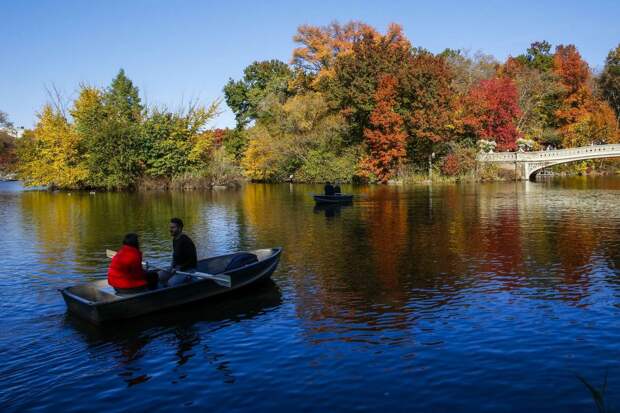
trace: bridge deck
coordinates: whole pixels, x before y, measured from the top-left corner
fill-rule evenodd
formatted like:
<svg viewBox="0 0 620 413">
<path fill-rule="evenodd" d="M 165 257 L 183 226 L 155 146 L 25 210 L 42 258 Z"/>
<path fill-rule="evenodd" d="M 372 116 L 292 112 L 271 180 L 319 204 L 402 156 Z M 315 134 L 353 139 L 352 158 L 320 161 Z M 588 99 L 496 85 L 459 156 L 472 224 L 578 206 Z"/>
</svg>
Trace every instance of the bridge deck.
<svg viewBox="0 0 620 413">
<path fill-rule="evenodd" d="M 589 159 L 605 157 L 616 157 L 620 156 L 620 144 L 609 144 L 607 145 L 598 145 L 556 150 L 527 152 L 508 152 L 486 153 L 479 153 L 476 159 L 480 162 L 528 162 L 551 161 L 568 161 Z"/>
</svg>

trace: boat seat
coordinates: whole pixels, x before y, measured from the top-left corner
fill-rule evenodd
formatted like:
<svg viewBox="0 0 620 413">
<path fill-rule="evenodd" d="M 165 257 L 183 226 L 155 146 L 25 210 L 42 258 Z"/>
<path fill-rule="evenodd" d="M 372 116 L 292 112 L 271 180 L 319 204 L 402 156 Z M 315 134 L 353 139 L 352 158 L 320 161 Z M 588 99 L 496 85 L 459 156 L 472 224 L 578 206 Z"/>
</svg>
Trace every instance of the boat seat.
<svg viewBox="0 0 620 413">
<path fill-rule="evenodd" d="M 253 263 L 258 262 L 258 257 L 254 254 L 246 252 L 240 252 L 235 254 L 234 254 L 227 266 L 225 267 L 224 272 L 230 271 Z"/>
<path fill-rule="evenodd" d="M 107 282 L 105 286 L 100 286 L 98 289 L 103 292 L 106 293 L 116 295 L 116 292 L 114 288 L 108 284 L 107 285 Z"/>
</svg>

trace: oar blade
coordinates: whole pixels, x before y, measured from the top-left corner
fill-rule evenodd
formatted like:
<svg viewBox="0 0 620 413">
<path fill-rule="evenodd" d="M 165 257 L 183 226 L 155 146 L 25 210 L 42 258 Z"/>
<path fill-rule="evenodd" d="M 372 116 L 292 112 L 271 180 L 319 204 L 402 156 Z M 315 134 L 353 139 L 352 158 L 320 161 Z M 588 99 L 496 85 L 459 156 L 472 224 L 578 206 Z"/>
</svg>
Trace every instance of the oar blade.
<svg viewBox="0 0 620 413">
<path fill-rule="evenodd" d="M 231 288 L 232 284 L 231 277 L 227 275 L 216 275 L 214 276 L 213 277 L 214 281 L 219 285 L 227 288 Z"/>
</svg>

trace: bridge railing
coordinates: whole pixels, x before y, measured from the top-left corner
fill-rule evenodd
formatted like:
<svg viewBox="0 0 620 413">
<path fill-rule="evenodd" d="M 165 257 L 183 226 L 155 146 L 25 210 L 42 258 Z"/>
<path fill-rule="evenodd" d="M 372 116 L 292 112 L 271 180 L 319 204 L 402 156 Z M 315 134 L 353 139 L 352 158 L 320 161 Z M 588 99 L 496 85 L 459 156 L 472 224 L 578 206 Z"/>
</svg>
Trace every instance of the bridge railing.
<svg viewBox="0 0 620 413">
<path fill-rule="evenodd" d="M 545 151 L 523 152 L 508 152 L 486 153 L 478 153 L 477 160 L 481 162 L 521 162 L 544 161 L 551 161 L 578 158 L 586 158 L 590 156 L 599 157 L 607 155 L 607 154 L 620 156 L 620 144 L 609 144 L 605 145 L 597 145 L 574 148 L 562 149 Z"/>
</svg>

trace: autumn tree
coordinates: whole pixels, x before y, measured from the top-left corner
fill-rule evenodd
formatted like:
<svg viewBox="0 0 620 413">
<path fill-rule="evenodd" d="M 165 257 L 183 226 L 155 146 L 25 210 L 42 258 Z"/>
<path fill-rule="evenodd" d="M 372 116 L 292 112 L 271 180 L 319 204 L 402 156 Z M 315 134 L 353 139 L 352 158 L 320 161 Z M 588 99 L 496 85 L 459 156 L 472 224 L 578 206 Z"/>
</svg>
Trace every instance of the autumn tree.
<svg viewBox="0 0 620 413">
<path fill-rule="evenodd" d="M 618 125 L 608 104 L 597 99 L 593 94 L 590 83 L 591 75 L 588 65 L 581 57 L 574 45 L 565 46 L 559 45 L 554 56 L 554 71 L 559 78 L 563 89 L 562 102 L 559 108 L 555 113 L 558 125 L 564 137 L 564 146 L 579 146 L 595 142 L 606 143 L 616 142 L 618 138 Z"/>
<path fill-rule="evenodd" d="M 88 170 L 86 162 L 86 157 L 80 137 L 62 113 L 48 104 L 44 106 L 38 117 L 38 121 L 34 130 L 26 135 L 20 140 L 18 149 L 19 163 L 18 172 L 20 177 L 29 185 L 42 185 L 65 188 L 80 188 L 85 184 L 88 177 Z"/>
<path fill-rule="evenodd" d="M 353 175 L 355 162 L 343 144 L 342 136 L 346 133 L 346 123 L 342 115 L 331 110 L 323 95 L 317 92 L 309 92 L 292 97 L 284 104 L 274 101 L 268 102 L 275 107 L 267 109 L 276 116 L 267 120 L 260 118 L 254 127 L 247 130 L 249 141 L 242 163 L 248 177 L 257 180 L 280 180 L 293 175 L 295 179 L 314 182 L 330 179 L 350 180 Z"/>
<path fill-rule="evenodd" d="M 521 135 L 516 127 L 516 121 L 521 113 L 518 103 L 518 96 L 517 89 L 513 81 L 508 78 L 495 78 L 487 80 L 483 80 L 473 87 L 463 101 L 463 109 L 464 115 L 462 120 L 466 133 L 472 135 L 477 139 L 490 139 L 496 141 L 498 150 L 512 150 L 516 148 L 516 139 Z"/>
<path fill-rule="evenodd" d="M 9 121 L 9 117 L 8 116 L 5 112 L 1 111 L 0 112 L 0 128 L 6 129 L 8 128 L 12 128 L 13 126 L 12 122 Z"/>
<path fill-rule="evenodd" d="M 453 75 L 451 85 L 454 91 L 460 95 L 466 95 L 470 88 L 481 80 L 489 79 L 495 76 L 499 63 L 492 55 L 485 54 L 479 51 L 473 54 L 473 55 L 466 50 L 445 49 L 439 56 L 444 58 Z"/>
<path fill-rule="evenodd" d="M 351 52 L 338 57 L 334 66 L 334 76 L 322 84 L 322 89 L 337 108 L 341 110 L 351 125 L 350 144 L 356 144 L 362 142 L 364 129 L 369 126 L 369 117 L 375 105 L 374 96 L 377 86 L 377 81 L 382 74 L 398 75 L 404 73 L 410 57 L 411 45 L 402 32 L 394 27 L 388 34 L 382 35 L 376 32 L 365 33 L 361 38 L 356 41 Z"/>
<path fill-rule="evenodd" d="M 301 46 L 293 50 L 292 64 L 303 72 L 311 75 L 313 85 L 324 79 L 334 75 L 333 68 L 337 57 L 351 53 L 354 44 L 364 37 L 375 37 L 379 35 L 375 29 L 364 23 L 352 21 L 342 25 L 337 22 L 333 22 L 329 25 L 322 27 L 307 25 L 300 26 L 292 39 Z M 388 30 L 399 30 L 394 26 Z"/>
<path fill-rule="evenodd" d="M 0 171 L 12 170 L 16 161 L 15 144 L 15 137 L 13 136 L 14 126 L 9 120 L 8 115 L 4 112 L 0 111 Z"/>
<path fill-rule="evenodd" d="M 451 119 L 453 98 L 451 86 L 452 74 L 444 58 L 440 56 L 435 56 L 425 50 L 413 48 L 399 26 L 394 25 L 385 35 L 371 33 L 363 36 L 354 43 L 352 52 L 337 57 L 334 67 L 334 76 L 323 84 L 323 90 L 336 107 L 340 109 L 350 123 L 349 144 L 362 143 L 364 130 L 370 125 L 370 114 L 375 106 L 374 94 L 377 88 L 377 80 L 384 74 L 390 74 L 397 79 L 396 99 L 398 103 L 398 111 L 404 122 L 411 156 L 415 159 L 424 159 L 432 150 L 432 144 L 450 138 Z"/>
<path fill-rule="evenodd" d="M 406 69 L 399 78 L 399 102 L 400 112 L 403 118 L 408 139 L 408 150 L 409 156 L 415 163 L 424 163 L 437 144 L 443 144 L 454 138 L 454 119 L 455 97 L 452 87 L 452 72 L 444 59 L 424 50 L 416 50 L 408 57 Z"/>
<path fill-rule="evenodd" d="M 588 82 L 590 78 L 590 72 L 587 63 L 581 59 L 581 57 L 575 46 L 571 45 L 565 46 L 559 45 L 554 56 L 554 72 L 558 77 L 563 88 L 562 106 L 555 113 L 558 125 L 566 133 L 571 125 L 577 122 L 579 118 L 587 113 L 588 105 L 592 99 L 591 92 L 588 86 Z"/>
<path fill-rule="evenodd" d="M 376 104 L 370 116 L 370 125 L 364 131 L 364 139 L 368 149 L 368 156 L 363 158 L 360 165 L 363 175 L 375 179 L 381 183 L 386 183 L 394 174 L 398 166 L 406 154 L 406 135 L 404 131 L 404 122 L 402 118 L 396 111 L 397 79 L 391 75 L 382 75 L 379 80 L 374 97 Z"/>
<path fill-rule="evenodd" d="M 588 110 L 583 113 L 575 122 L 568 125 L 565 128 L 564 142 L 566 146 L 571 147 L 586 146 L 593 143 L 600 144 L 606 144 L 617 143 L 620 137 L 618 133 L 618 128 L 614 112 L 605 100 L 592 100 L 588 106 Z"/>
<path fill-rule="evenodd" d="M 533 140 L 542 144 L 555 144 L 559 143 L 549 140 L 549 130 L 555 128 L 556 124 L 555 113 L 559 107 L 563 90 L 558 78 L 552 71 L 541 70 L 535 65 L 530 64 L 526 60 L 509 57 L 505 63 L 498 72 L 502 77 L 507 77 L 513 80 L 517 88 L 518 94 L 518 103 L 521 110 L 516 122 L 517 129 L 523 133 L 525 138 Z"/>
</svg>

